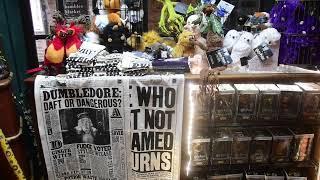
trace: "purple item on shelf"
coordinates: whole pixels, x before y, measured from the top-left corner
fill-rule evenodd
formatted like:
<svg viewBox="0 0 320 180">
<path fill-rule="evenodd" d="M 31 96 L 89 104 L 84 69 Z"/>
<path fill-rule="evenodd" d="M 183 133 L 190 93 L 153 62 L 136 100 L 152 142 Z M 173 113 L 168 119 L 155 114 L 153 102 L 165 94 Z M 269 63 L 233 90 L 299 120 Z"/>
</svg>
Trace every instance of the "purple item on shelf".
<svg viewBox="0 0 320 180">
<path fill-rule="evenodd" d="M 179 71 L 188 72 L 190 71 L 188 63 L 188 58 L 184 57 L 180 58 L 175 58 L 163 59 L 159 59 L 152 61 L 152 66 L 154 70 L 158 70 L 175 71 Z"/>
</svg>

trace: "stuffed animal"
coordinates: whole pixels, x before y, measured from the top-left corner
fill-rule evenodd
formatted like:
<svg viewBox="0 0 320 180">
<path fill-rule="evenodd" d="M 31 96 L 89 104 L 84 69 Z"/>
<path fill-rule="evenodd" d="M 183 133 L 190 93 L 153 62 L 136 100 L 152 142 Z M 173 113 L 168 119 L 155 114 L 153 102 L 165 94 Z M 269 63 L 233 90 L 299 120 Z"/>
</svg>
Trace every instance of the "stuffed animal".
<svg viewBox="0 0 320 180">
<path fill-rule="evenodd" d="M 161 43 L 162 41 L 162 40 L 159 34 L 155 31 L 151 30 L 151 31 L 144 33 L 143 33 L 141 46 L 137 50 L 144 51 L 146 47 L 150 47 L 154 44 L 157 43 Z"/>
<path fill-rule="evenodd" d="M 253 49 L 264 43 L 266 43 L 268 45 L 275 45 L 276 42 L 280 40 L 281 36 L 281 34 L 274 28 L 267 28 L 261 32 L 253 39 L 252 44 Z"/>
<path fill-rule="evenodd" d="M 122 23 L 121 21 L 120 14 L 120 10 L 121 4 L 120 0 L 104 0 L 105 9 L 107 9 L 108 13 L 108 19 L 110 23 L 116 24 L 120 25 Z"/>
<path fill-rule="evenodd" d="M 220 47 L 223 47 L 223 37 L 218 34 L 211 31 L 210 30 L 207 34 L 206 40 L 207 42 L 208 51 L 214 51 L 222 48 Z"/>
<path fill-rule="evenodd" d="M 234 30 L 230 30 L 226 35 L 223 41 L 223 47 L 227 48 L 227 50 L 231 53 L 233 47 L 239 39 L 240 37 L 240 33 L 238 31 Z"/>
<path fill-rule="evenodd" d="M 124 49 L 124 47 L 126 43 L 126 39 L 128 32 L 124 26 L 119 26 L 118 24 L 114 24 L 110 23 L 104 28 L 103 33 L 103 39 L 107 48 L 108 52 L 113 53 L 122 53 Z"/>
<path fill-rule="evenodd" d="M 234 64 L 239 63 L 241 58 L 249 56 L 252 50 L 252 41 L 254 38 L 254 37 L 251 33 L 247 32 L 243 32 L 239 39 L 233 47 L 232 50 L 231 57 L 233 61 Z"/>
<path fill-rule="evenodd" d="M 66 52 L 66 56 L 69 57 L 70 54 L 78 51 L 82 43 L 79 36 L 82 31 L 82 29 L 74 24 L 75 23 L 71 23 L 70 28 L 69 26 L 66 30 L 67 36 L 65 47 Z"/>
<path fill-rule="evenodd" d="M 177 44 L 176 45 L 173 50 L 173 56 L 177 58 L 178 57 L 186 57 L 193 56 L 195 52 L 195 50 L 193 42 L 195 40 L 191 40 L 195 38 L 195 34 L 194 33 L 190 31 L 185 30 L 179 35 Z"/>
<path fill-rule="evenodd" d="M 190 68 L 190 72 L 193 74 L 200 74 L 201 70 L 206 69 L 204 68 L 208 68 L 208 62 L 204 60 L 202 56 L 199 54 L 194 55 L 193 57 L 189 57 L 188 60 Z"/>
</svg>

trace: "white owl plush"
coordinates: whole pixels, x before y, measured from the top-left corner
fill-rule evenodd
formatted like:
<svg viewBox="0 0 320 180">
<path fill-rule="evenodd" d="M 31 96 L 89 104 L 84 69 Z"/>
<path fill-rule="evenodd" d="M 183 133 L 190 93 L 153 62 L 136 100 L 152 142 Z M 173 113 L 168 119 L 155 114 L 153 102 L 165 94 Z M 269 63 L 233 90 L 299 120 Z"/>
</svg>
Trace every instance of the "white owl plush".
<svg viewBox="0 0 320 180">
<path fill-rule="evenodd" d="M 233 63 L 238 63 L 242 57 L 248 57 L 250 54 L 252 50 L 252 41 L 254 38 L 253 34 L 248 32 L 243 32 L 239 39 L 233 47 L 232 50 L 231 57 L 233 61 Z"/>
<path fill-rule="evenodd" d="M 253 41 L 252 45 L 253 49 L 257 47 L 263 43 L 265 43 L 269 45 L 275 45 L 277 41 L 279 41 L 281 37 L 281 34 L 274 28 L 267 28 L 258 34 L 253 40 Z"/>
<path fill-rule="evenodd" d="M 239 39 L 240 37 L 240 32 L 239 32 L 235 30 L 230 30 L 226 35 L 223 42 L 223 47 L 227 48 L 228 51 L 231 52 L 233 47 Z"/>
</svg>

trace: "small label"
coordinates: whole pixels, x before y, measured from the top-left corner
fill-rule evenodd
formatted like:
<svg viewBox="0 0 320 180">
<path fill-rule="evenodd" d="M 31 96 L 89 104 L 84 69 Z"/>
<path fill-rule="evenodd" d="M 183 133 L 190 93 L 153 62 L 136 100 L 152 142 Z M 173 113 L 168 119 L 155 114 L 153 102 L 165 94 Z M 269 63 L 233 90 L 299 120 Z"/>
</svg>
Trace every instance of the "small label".
<svg viewBox="0 0 320 180">
<path fill-rule="evenodd" d="M 260 45 L 254 49 L 255 54 L 256 54 L 261 61 L 264 62 L 268 59 L 273 56 L 273 52 L 272 51 L 266 43 L 264 43 Z"/>
<path fill-rule="evenodd" d="M 214 51 L 208 52 L 207 53 L 208 61 L 211 68 L 214 68 L 224 66 L 232 63 L 232 59 L 229 53 L 226 48 L 222 48 L 224 49 L 219 49 Z"/>
</svg>

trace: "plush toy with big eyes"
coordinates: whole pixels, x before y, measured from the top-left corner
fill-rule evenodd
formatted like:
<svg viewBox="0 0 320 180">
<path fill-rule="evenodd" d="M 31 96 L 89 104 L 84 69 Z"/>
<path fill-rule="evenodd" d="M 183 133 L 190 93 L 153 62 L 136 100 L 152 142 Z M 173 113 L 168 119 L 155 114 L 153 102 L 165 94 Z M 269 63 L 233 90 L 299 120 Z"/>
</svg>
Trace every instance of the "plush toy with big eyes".
<svg viewBox="0 0 320 180">
<path fill-rule="evenodd" d="M 281 34 L 274 28 L 267 28 L 261 32 L 253 39 L 252 44 L 253 49 L 264 43 L 271 46 L 276 44 L 280 39 L 281 38 Z"/>
<path fill-rule="evenodd" d="M 108 52 L 113 53 L 121 53 L 124 51 L 124 47 L 126 43 L 126 40 L 128 33 L 127 29 L 123 26 L 120 26 L 116 24 L 109 24 L 104 28 L 102 37 L 105 43 L 105 45 L 107 48 Z"/>
<path fill-rule="evenodd" d="M 230 30 L 226 35 L 223 42 L 223 47 L 227 48 L 228 51 L 231 52 L 233 47 L 239 39 L 240 37 L 240 33 L 238 31 L 234 30 Z"/>
<path fill-rule="evenodd" d="M 254 38 L 254 37 L 251 33 L 247 32 L 243 32 L 243 33 L 240 37 L 236 44 L 233 46 L 232 50 L 231 57 L 234 63 L 238 63 L 239 62 L 241 58 L 249 56 L 252 50 L 252 41 Z"/>
</svg>

